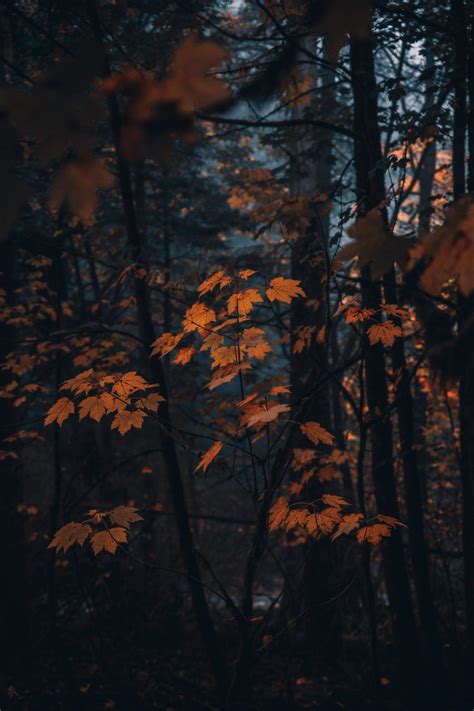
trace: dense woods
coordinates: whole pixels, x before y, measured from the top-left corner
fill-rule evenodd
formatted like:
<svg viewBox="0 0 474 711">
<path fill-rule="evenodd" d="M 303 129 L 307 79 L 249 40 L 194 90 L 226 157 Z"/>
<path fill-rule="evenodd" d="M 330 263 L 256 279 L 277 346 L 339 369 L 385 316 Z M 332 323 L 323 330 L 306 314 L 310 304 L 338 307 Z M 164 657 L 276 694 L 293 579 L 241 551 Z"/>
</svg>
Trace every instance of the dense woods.
<svg viewBox="0 0 474 711">
<path fill-rule="evenodd" d="M 1 0 L 0 5 L 0 557 L 0 707 L 25 711 L 112 709 L 131 711 L 319 709 L 329 711 L 471 710 L 474 705 L 474 6 L 469 0 L 153 0 Z"/>
</svg>

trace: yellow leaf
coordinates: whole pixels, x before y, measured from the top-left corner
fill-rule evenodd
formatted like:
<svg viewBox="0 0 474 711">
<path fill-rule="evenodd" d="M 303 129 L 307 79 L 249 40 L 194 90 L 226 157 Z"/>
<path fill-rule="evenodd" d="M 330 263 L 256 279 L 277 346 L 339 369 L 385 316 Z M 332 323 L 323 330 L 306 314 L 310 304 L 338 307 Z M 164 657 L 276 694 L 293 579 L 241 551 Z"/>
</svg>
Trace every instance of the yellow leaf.
<svg viewBox="0 0 474 711">
<path fill-rule="evenodd" d="M 56 548 L 58 552 L 62 549 L 66 552 L 73 544 L 78 543 L 82 546 L 84 542 L 92 532 L 92 528 L 87 524 L 71 522 L 67 524 L 57 531 L 48 546 L 48 548 Z"/>
<path fill-rule="evenodd" d="M 138 510 L 134 507 L 122 505 L 111 510 L 107 514 L 112 524 L 128 529 L 130 527 L 130 523 L 143 520 L 143 517 L 137 513 Z"/>
<path fill-rule="evenodd" d="M 267 296 L 270 301 L 274 301 L 276 300 L 285 303 L 290 304 L 292 299 L 298 296 L 306 297 L 304 290 L 300 286 L 301 282 L 299 280 L 287 279 L 283 277 L 277 277 L 271 280 L 269 288 L 265 291 Z"/>
<path fill-rule="evenodd" d="M 56 421 L 60 427 L 70 415 L 74 413 L 75 409 L 74 403 L 68 398 L 64 397 L 59 399 L 48 411 L 44 422 L 45 426 L 49 425 Z"/>
<path fill-rule="evenodd" d="M 114 418 L 111 425 L 111 429 L 117 429 L 122 436 L 131 429 L 134 428 L 141 429 L 145 415 L 143 411 L 140 410 L 136 411 L 124 410 L 117 413 Z"/>
<path fill-rule="evenodd" d="M 102 531 L 95 534 L 91 537 L 91 544 L 95 555 L 96 555 L 103 550 L 114 555 L 117 549 L 118 543 L 127 543 L 127 532 L 125 528 L 119 527 L 113 527 L 113 528 Z"/>
<path fill-rule="evenodd" d="M 402 331 L 400 327 L 396 325 L 392 320 L 388 320 L 384 322 L 373 324 L 368 328 L 367 332 L 370 344 L 374 345 L 379 342 L 391 346 L 394 344 L 396 338 L 402 336 Z"/>
<path fill-rule="evenodd" d="M 197 472 L 201 467 L 205 473 L 212 462 L 217 456 L 223 448 L 224 444 L 223 442 L 215 442 L 203 456 L 200 460 L 198 465 L 194 471 Z"/>
<path fill-rule="evenodd" d="M 318 444 L 321 442 L 329 445 L 333 443 L 334 437 L 333 435 L 329 433 L 326 429 L 316 422 L 308 422 L 299 426 L 301 430 L 314 444 Z"/>
</svg>

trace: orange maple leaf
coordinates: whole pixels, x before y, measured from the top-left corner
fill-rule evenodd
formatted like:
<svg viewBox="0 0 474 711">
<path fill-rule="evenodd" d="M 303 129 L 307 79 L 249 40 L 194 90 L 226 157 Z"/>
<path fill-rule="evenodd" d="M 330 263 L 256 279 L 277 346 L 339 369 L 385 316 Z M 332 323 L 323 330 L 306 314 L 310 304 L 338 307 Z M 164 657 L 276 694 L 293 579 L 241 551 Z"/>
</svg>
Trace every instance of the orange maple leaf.
<svg viewBox="0 0 474 711">
<path fill-rule="evenodd" d="M 359 529 L 357 532 L 357 539 L 359 543 L 367 542 L 373 545 L 377 544 L 381 541 L 383 537 L 389 537 L 391 534 L 391 529 L 388 525 L 384 524 L 374 524 Z"/>
<path fill-rule="evenodd" d="M 111 429 L 117 429 L 122 436 L 127 433 L 130 429 L 134 428 L 141 429 L 146 414 L 141 410 L 133 411 L 125 409 L 125 410 L 116 413 L 111 425 Z"/>
<path fill-rule="evenodd" d="M 292 279 L 287 279 L 283 277 L 277 277 L 271 280 L 269 288 L 266 290 L 266 294 L 269 300 L 274 301 L 276 300 L 285 303 L 290 304 L 292 299 L 298 296 L 306 296 L 305 291 L 300 287 L 301 281 Z"/>
<path fill-rule="evenodd" d="M 61 427 L 63 423 L 71 414 L 75 413 L 75 407 L 73 402 L 68 398 L 64 397 L 59 399 L 56 403 L 54 403 L 48 411 L 44 422 L 45 426 L 49 425 L 55 422 Z"/>
<path fill-rule="evenodd" d="M 122 527 L 114 527 L 94 534 L 91 538 L 91 544 L 95 555 L 96 555 L 103 550 L 114 555 L 117 549 L 119 543 L 127 543 L 127 530 Z"/>
<path fill-rule="evenodd" d="M 57 531 L 48 546 L 48 548 L 56 548 L 58 552 L 62 549 L 66 552 L 73 544 L 78 543 L 82 546 L 84 542 L 92 532 L 92 528 L 87 524 L 72 522 L 70 522 Z"/>
<path fill-rule="evenodd" d="M 237 292 L 231 295 L 227 301 L 228 313 L 231 314 L 237 311 L 240 317 L 249 315 L 248 314 L 253 310 L 254 304 L 263 302 L 263 298 L 258 290 L 251 288 L 246 290 Z"/>
<path fill-rule="evenodd" d="M 103 399 L 97 396 L 91 396 L 84 399 L 79 405 L 79 420 L 81 421 L 87 416 L 99 423 L 107 411 Z"/>
<path fill-rule="evenodd" d="M 205 473 L 212 462 L 217 456 L 223 448 L 224 444 L 223 442 L 215 442 L 207 451 L 202 457 L 199 462 L 197 468 L 196 466 L 195 472 L 202 468 Z"/>
<path fill-rule="evenodd" d="M 107 514 L 112 524 L 128 529 L 130 527 L 130 523 L 143 520 L 143 517 L 137 513 L 138 509 L 130 506 L 121 505 L 111 510 Z"/>
<path fill-rule="evenodd" d="M 183 321 L 183 330 L 186 332 L 191 332 L 195 331 L 204 332 L 211 330 L 207 327 L 211 324 L 214 323 L 216 319 L 216 315 L 214 310 L 207 307 L 204 303 L 197 302 L 187 309 L 185 313 L 185 317 Z"/>
<path fill-rule="evenodd" d="M 325 444 L 331 445 L 335 437 L 317 422 L 308 422 L 299 426 L 301 430 L 308 438 L 311 441 L 315 444 L 319 444 L 321 442 Z"/>
<path fill-rule="evenodd" d="M 368 328 L 367 332 L 370 344 L 373 345 L 379 342 L 391 346 L 393 345 L 396 338 L 402 336 L 402 331 L 400 327 L 396 325 L 392 320 L 388 320 L 382 323 L 373 324 Z"/>
</svg>

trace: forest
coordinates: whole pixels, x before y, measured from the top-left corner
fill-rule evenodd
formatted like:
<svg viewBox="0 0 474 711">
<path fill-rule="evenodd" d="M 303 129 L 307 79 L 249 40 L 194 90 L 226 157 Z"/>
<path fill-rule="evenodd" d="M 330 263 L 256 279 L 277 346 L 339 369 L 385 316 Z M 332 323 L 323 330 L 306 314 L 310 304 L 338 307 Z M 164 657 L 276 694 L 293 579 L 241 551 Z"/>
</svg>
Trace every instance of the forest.
<svg viewBox="0 0 474 711">
<path fill-rule="evenodd" d="M 0 558 L 0 711 L 299 711 L 472 711 L 474 703 L 474 2 L 463 0 L 0 0 Z"/>
</svg>

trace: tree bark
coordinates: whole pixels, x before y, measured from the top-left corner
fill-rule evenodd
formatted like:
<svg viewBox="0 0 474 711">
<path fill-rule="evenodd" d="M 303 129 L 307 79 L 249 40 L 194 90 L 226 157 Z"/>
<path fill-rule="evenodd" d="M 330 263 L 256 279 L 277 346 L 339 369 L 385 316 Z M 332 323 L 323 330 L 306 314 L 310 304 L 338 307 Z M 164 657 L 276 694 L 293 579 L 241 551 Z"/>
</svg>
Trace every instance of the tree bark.
<svg viewBox="0 0 474 711">
<path fill-rule="evenodd" d="M 359 212 L 361 216 L 382 203 L 385 197 L 383 167 L 381 157 L 376 84 L 371 40 L 352 40 L 351 47 L 352 84 L 354 102 L 354 132 L 363 139 L 355 141 L 354 154 Z M 371 421 L 372 469 L 378 512 L 399 518 L 396 483 L 393 465 L 393 437 L 391 420 L 387 413 L 388 401 L 388 392 L 383 345 L 379 343 L 373 346 L 366 345 L 365 370 L 367 389 L 367 399 Z M 393 632 L 398 651 L 401 680 L 408 687 L 415 679 L 417 658 L 417 638 L 408 577 L 401 536 L 398 530 L 392 534 L 383 551 L 383 565 L 391 612 Z M 362 269 L 362 299 L 364 307 L 378 310 L 382 302 L 381 285 L 372 281 L 369 266 Z"/>
<path fill-rule="evenodd" d="M 218 692 L 221 698 L 225 696 L 226 684 L 226 668 L 202 584 L 201 573 L 194 550 L 194 543 L 189 520 L 183 483 L 178 456 L 172 434 L 172 424 L 169 406 L 167 385 L 160 359 L 151 359 L 150 368 L 160 388 L 160 393 L 165 399 L 160 408 L 160 417 L 163 433 L 163 454 L 166 474 L 171 493 L 182 555 L 187 571 L 191 594 L 197 621 L 215 679 Z M 117 99 L 112 93 L 107 99 L 110 121 L 116 152 L 119 184 L 125 220 L 127 238 L 132 260 L 139 264 L 142 257 L 142 248 L 136 215 L 130 170 L 121 148 L 121 119 Z M 135 278 L 134 287 L 140 336 L 149 348 L 155 339 L 155 331 L 150 309 L 148 288 L 143 280 Z M 96 40 L 103 45 L 103 36 L 95 0 L 87 0 L 88 13 Z M 107 64 L 106 73 L 111 74 Z"/>
</svg>

